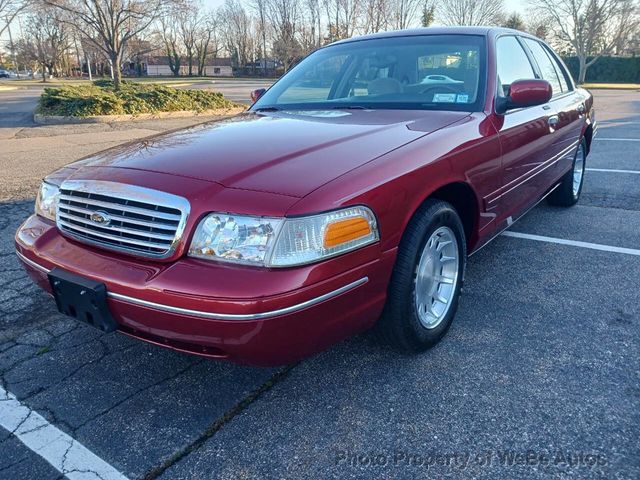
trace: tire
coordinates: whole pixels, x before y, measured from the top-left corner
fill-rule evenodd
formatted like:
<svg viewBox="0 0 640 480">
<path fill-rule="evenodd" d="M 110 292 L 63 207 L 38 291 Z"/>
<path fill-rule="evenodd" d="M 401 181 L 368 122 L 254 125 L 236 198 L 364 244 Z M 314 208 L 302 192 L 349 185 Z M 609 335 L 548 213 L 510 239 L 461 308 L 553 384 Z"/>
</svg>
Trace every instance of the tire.
<svg viewBox="0 0 640 480">
<path fill-rule="evenodd" d="M 575 205 L 578 201 L 580 197 L 584 182 L 584 177 L 586 161 L 586 140 L 582 138 L 574 156 L 572 168 L 563 177 L 559 186 L 549 195 L 548 200 L 551 205 L 563 207 L 569 207 Z"/>
<path fill-rule="evenodd" d="M 466 265 L 466 241 L 463 225 L 457 212 L 448 202 L 429 198 L 416 212 L 406 228 L 399 247 L 396 261 L 388 289 L 388 295 L 384 310 L 377 326 L 378 333 L 383 341 L 406 353 L 422 352 L 438 343 L 448 330 L 456 313 Z M 442 298 L 448 299 L 447 304 L 434 300 L 436 293 Z M 435 281 L 436 292 L 433 293 L 435 274 L 443 282 Z M 454 254 L 458 255 L 456 260 L 445 260 Z"/>
</svg>

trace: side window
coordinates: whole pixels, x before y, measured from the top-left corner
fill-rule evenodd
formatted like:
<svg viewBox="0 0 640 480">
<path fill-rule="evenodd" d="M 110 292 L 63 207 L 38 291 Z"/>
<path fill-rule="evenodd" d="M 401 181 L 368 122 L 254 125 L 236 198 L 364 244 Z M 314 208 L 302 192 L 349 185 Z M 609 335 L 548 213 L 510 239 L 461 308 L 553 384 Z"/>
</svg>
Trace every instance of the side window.
<svg viewBox="0 0 640 480">
<path fill-rule="evenodd" d="M 556 68 L 560 82 L 564 92 L 568 91 L 573 90 L 571 82 L 566 69 L 562 67 L 561 62 L 559 62 L 556 56 L 551 52 L 549 47 L 543 45 L 544 50 L 548 55 Z"/>
<path fill-rule="evenodd" d="M 537 41 L 525 38 L 524 41 L 531 51 L 539 67 L 543 79 L 548 81 L 551 85 L 553 89 L 553 96 L 569 89 L 564 81 L 564 90 L 559 77 L 559 75 L 549 55 L 541 44 Z"/>
<path fill-rule="evenodd" d="M 502 88 L 501 94 L 505 96 L 509 95 L 509 87 L 514 81 L 522 79 L 534 79 L 535 75 L 531 64 L 524 50 L 518 41 L 515 36 L 505 36 L 499 38 L 496 45 L 497 65 L 498 78 Z"/>
</svg>

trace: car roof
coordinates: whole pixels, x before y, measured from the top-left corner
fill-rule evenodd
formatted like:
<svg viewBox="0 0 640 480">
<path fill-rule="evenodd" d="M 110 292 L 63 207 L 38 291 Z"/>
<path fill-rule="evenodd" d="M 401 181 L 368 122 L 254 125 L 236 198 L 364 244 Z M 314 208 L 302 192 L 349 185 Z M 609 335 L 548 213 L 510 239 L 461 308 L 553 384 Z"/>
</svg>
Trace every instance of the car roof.
<svg viewBox="0 0 640 480">
<path fill-rule="evenodd" d="M 510 33 L 530 37 L 532 36 L 528 34 L 514 29 L 491 26 L 454 26 L 450 27 L 426 27 L 382 32 L 341 40 L 330 45 L 335 45 L 370 39 L 410 36 L 435 35 L 467 35 L 494 36 L 505 33 Z"/>
</svg>

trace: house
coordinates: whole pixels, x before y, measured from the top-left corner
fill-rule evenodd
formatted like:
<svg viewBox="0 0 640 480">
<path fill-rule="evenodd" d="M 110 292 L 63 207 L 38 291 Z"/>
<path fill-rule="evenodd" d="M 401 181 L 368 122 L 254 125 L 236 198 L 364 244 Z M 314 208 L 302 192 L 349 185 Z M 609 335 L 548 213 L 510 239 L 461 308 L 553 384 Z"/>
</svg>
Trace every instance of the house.
<svg viewBox="0 0 640 480">
<path fill-rule="evenodd" d="M 211 58 L 206 61 L 203 74 L 205 76 L 216 76 L 229 77 L 233 75 L 231 62 L 231 58 Z M 169 57 L 165 56 L 155 56 L 146 58 L 146 75 L 151 76 L 174 76 L 169 64 Z M 188 63 L 186 58 L 181 58 L 180 63 L 180 76 L 188 76 L 189 72 Z M 192 70 L 193 75 L 198 75 L 198 69 L 197 62 L 194 58 L 194 63 Z"/>
</svg>

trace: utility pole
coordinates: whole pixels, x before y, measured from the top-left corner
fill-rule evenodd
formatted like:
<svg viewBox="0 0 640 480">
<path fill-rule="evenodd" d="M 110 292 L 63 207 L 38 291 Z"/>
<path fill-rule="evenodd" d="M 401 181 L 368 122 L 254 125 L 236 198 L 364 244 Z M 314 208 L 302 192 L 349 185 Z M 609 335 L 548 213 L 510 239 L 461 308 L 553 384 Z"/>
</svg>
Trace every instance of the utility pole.
<svg viewBox="0 0 640 480">
<path fill-rule="evenodd" d="M 90 56 L 85 53 L 85 56 L 87 64 L 89 80 L 92 81 L 92 73 L 90 60 Z"/>
<path fill-rule="evenodd" d="M 8 34 L 9 38 L 10 48 L 12 57 L 13 67 L 16 72 L 18 80 L 20 78 L 19 69 L 17 65 L 16 56 L 14 45 L 13 43 L 9 17 L 7 16 L 6 18 Z"/>
</svg>

